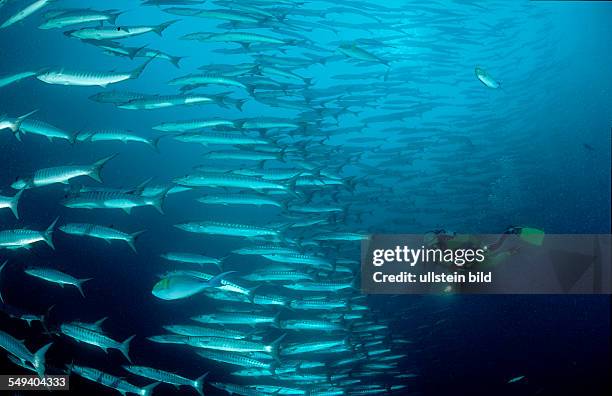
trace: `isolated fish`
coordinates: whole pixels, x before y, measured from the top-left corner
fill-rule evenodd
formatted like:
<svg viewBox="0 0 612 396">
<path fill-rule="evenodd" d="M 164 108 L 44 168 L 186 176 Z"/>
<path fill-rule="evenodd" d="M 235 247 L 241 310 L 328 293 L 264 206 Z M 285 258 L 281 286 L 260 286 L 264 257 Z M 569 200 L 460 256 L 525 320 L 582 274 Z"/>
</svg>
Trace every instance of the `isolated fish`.
<svg viewBox="0 0 612 396">
<path fill-rule="evenodd" d="M 476 66 L 475 70 L 475 74 L 478 79 L 486 86 L 489 88 L 495 89 L 500 88 L 501 84 L 490 76 L 488 72 L 482 68 Z"/>
</svg>

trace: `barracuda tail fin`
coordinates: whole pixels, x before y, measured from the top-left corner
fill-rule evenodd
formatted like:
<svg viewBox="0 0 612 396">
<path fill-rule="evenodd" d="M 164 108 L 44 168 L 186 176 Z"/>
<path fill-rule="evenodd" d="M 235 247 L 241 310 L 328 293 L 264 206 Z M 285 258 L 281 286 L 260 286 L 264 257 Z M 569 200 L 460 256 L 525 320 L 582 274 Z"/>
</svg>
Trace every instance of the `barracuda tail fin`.
<svg viewBox="0 0 612 396">
<path fill-rule="evenodd" d="M 57 217 L 48 228 L 44 231 L 43 236 L 45 242 L 53 249 L 55 249 L 52 239 L 52 236 L 55 226 L 59 219 L 59 217 Z"/>
<path fill-rule="evenodd" d="M 120 352 L 124 355 L 129 362 L 132 363 L 132 361 L 130 357 L 129 356 L 129 351 L 130 343 L 132 340 L 136 335 L 131 335 L 133 336 L 128 337 L 125 341 L 121 343 L 120 347 L 118 348 Z"/>
<path fill-rule="evenodd" d="M 18 133 L 19 130 L 21 126 L 21 124 L 26 118 L 35 113 L 39 111 L 39 109 L 34 110 L 21 116 L 17 117 L 14 123 L 11 128 L 12 131 L 15 132 L 17 138 L 20 139 Z"/>
<path fill-rule="evenodd" d="M 159 144 L 160 140 L 166 135 L 161 135 L 149 141 L 149 145 L 158 153 L 160 153 L 159 146 Z"/>
<path fill-rule="evenodd" d="M 162 32 L 167 28 L 173 24 L 179 21 L 180 20 L 173 20 L 162 23 L 154 28 L 156 29 L 153 29 L 154 32 L 160 36 L 162 36 Z"/>
<path fill-rule="evenodd" d="M 280 344 L 284 338 L 285 338 L 286 334 L 283 334 L 275 340 L 270 344 L 271 350 L 270 352 L 272 356 L 276 361 L 280 361 L 280 354 L 279 356 L 280 348 Z"/>
<path fill-rule="evenodd" d="M 91 166 L 91 170 L 89 174 L 90 177 L 98 182 L 102 183 L 102 180 L 100 176 L 100 172 L 103 167 L 106 163 L 118 155 L 114 154 L 112 155 L 104 158 L 96 162 Z"/>
<path fill-rule="evenodd" d="M 163 207 L 164 202 L 166 197 L 168 193 L 172 187 L 168 187 L 162 191 L 156 196 L 154 197 L 152 202 L 151 203 L 152 206 L 156 208 L 159 213 L 163 215 L 164 214 Z"/>
<path fill-rule="evenodd" d="M 207 282 L 210 288 L 211 287 L 218 287 L 222 285 L 222 282 L 227 275 L 237 272 L 235 271 L 228 271 L 217 275 L 212 278 Z"/>
<path fill-rule="evenodd" d="M 148 64 L 154 60 L 157 56 L 157 54 L 155 54 L 155 55 L 146 60 L 144 63 L 135 69 L 130 73 L 130 79 L 137 79 L 142 73 Z"/>
<path fill-rule="evenodd" d="M 193 382 L 193 388 L 197 391 L 200 396 L 204 396 L 203 388 L 204 382 L 209 373 L 210 372 L 206 372 L 206 373 L 199 377 L 195 380 Z"/>
<path fill-rule="evenodd" d="M 34 355 L 32 363 L 33 366 L 36 370 L 38 376 L 42 378 L 44 376 L 46 367 L 45 359 L 45 355 L 47 351 L 52 345 L 53 343 L 51 342 L 40 348 Z"/>
<path fill-rule="evenodd" d="M 153 389 L 159 385 L 161 383 L 159 382 L 155 382 L 144 387 L 139 391 L 141 391 L 140 395 L 143 396 L 150 396 L 153 391 Z"/>
<path fill-rule="evenodd" d="M 19 219 L 18 209 L 18 203 L 21 196 L 24 190 L 21 190 L 16 193 L 14 197 L 10 200 L 9 207 L 16 218 Z"/>
<path fill-rule="evenodd" d="M 82 285 L 83 283 L 93 279 L 94 278 L 86 278 L 82 279 L 79 279 L 77 284 L 75 285 L 79 291 L 83 298 L 84 297 L 85 297 L 84 293 L 82 289 Z"/>
<path fill-rule="evenodd" d="M 180 68 L 180 64 L 179 64 L 181 60 L 185 58 L 184 56 L 170 56 L 170 61 L 176 68 Z"/>
<path fill-rule="evenodd" d="M 136 253 L 137 253 L 137 250 L 135 246 L 135 242 L 141 234 L 142 235 L 145 231 L 146 233 L 146 230 L 142 230 L 131 234 L 127 240 L 126 241 L 132 250 Z"/>
</svg>

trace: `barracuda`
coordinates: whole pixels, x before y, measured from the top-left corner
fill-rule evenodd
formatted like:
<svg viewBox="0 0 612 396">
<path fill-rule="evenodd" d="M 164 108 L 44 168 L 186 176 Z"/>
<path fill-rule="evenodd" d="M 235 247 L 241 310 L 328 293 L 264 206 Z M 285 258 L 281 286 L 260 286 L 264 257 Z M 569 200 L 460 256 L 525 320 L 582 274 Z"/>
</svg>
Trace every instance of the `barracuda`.
<svg viewBox="0 0 612 396">
<path fill-rule="evenodd" d="M 290 42 L 268 36 L 252 33 L 231 32 L 227 33 L 205 33 L 200 32 L 196 33 L 191 33 L 180 37 L 185 40 L 195 40 L 205 42 L 235 42 L 247 47 L 253 44 L 270 44 L 285 45 L 290 44 Z"/>
<path fill-rule="evenodd" d="M 363 234 L 358 233 L 342 232 L 336 232 L 334 233 L 327 233 L 315 235 L 312 239 L 319 241 L 360 241 L 368 237 Z"/>
<path fill-rule="evenodd" d="M 284 230 L 284 228 L 276 229 L 242 224 L 230 223 L 225 223 L 209 221 L 205 221 L 201 222 L 193 222 L 174 225 L 178 228 L 188 232 L 203 234 L 213 235 L 232 236 L 248 238 L 261 237 L 279 237 Z"/>
<path fill-rule="evenodd" d="M 177 386 L 188 386 L 193 388 L 202 396 L 204 395 L 203 390 L 204 381 L 208 374 L 208 372 L 194 380 L 191 380 L 176 374 L 162 370 L 144 366 L 136 366 L 132 365 L 128 366 L 123 365 L 123 368 L 129 372 L 136 375 L 153 380 Z"/>
<path fill-rule="evenodd" d="M 135 245 L 135 240 L 146 231 L 141 231 L 130 234 L 123 232 L 113 228 L 87 223 L 69 223 L 58 227 L 63 232 L 71 235 L 82 236 L 87 236 L 104 240 L 109 243 L 112 240 L 120 240 L 126 242 L 134 252 L 137 252 Z"/>
<path fill-rule="evenodd" d="M 131 79 L 136 79 L 141 75 L 145 68 L 154 58 L 150 58 L 141 65 L 130 72 L 90 72 L 68 71 L 63 68 L 51 69 L 43 72 L 37 75 L 38 79 L 48 84 L 61 85 L 84 86 L 95 86 L 106 87 L 107 85 L 117 83 Z"/>
<path fill-rule="evenodd" d="M 49 4 L 55 0 L 37 0 L 32 3 L 12 16 L 0 25 L 0 29 L 8 27 L 26 18 L 42 8 Z"/>
<path fill-rule="evenodd" d="M 37 373 L 39 377 L 43 377 L 46 369 L 45 354 L 52 345 L 52 343 L 48 343 L 39 349 L 34 353 L 30 352 L 22 340 L 18 340 L 9 334 L 0 330 L 0 348 L 5 349 L 10 355 L 8 356 L 14 356 L 20 363 L 30 365 L 33 370 Z"/>
<path fill-rule="evenodd" d="M 72 179 L 83 176 L 87 176 L 101 183 L 100 171 L 107 162 L 114 158 L 117 154 L 113 154 L 98 161 L 91 165 L 83 165 L 61 166 L 43 169 L 36 171 L 31 177 L 19 179 L 10 185 L 14 189 L 27 189 L 49 185 L 57 183 L 66 184 Z"/>
<path fill-rule="evenodd" d="M 94 368 L 93 368 L 71 364 L 67 368 L 67 372 L 70 374 L 74 373 L 81 377 L 118 391 L 123 395 L 127 393 L 131 393 L 142 396 L 150 396 L 157 385 L 160 383 L 156 382 L 142 388 L 135 386 L 121 378 L 117 377 Z"/>
<path fill-rule="evenodd" d="M 241 248 L 231 252 L 240 255 L 287 255 L 300 254 L 300 252 L 294 248 L 277 245 L 259 245 L 257 246 Z"/>
<path fill-rule="evenodd" d="M 197 132 L 195 133 L 184 133 L 179 135 L 173 136 L 173 139 L 183 142 L 196 143 L 206 146 L 210 144 L 225 145 L 252 145 L 263 144 L 267 145 L 271 143 L 269 140 L 263 138 L 247 136 L 241 133 L 210 132 Z"/>
<path fill-rule="evenodd" d="M 249 151 L 212 151 L 214 152 L 205 153 L 204 158 L 211 160 L 232 160 L 253 161 L 257 161 L 262 162 L 270 160 L 275 160 L 284 161 L 284 153 L 272 153 Z"/>
<path fill-rule="evenodd" d="M 323 351 L 327 350 L 331 348 L 348 344 L 348 339 L 338 339 L 340 340 L 318 341 L 306 343 L 298 343 L 287 345 L 282 347 L 281 355 L 284 356 L 298 355 L 303 353 L 307 353 Z"/>
<path fill-rule="evenodd" d="M 197 264 L 202 266 L 204 265 L 211 264 L 217 266 L 221 271 L 222 267 L 222 263 L 223 259 L 219 259 L 193 253 L 175 252 L 168 252 L 160 255 L 160 257 L 170 261 L 186 263 Z"/>
<path fill-rule="evenodd" d="M 337 323 L 332 322 L 323 320 L 309 319 L 308 320 L 302 319 L 290 319 L 288 320 L 280 321 L 279 327 L 282 329 L 291 330 L 318 331 L 332 332 L 333 331 L 347 331 L 344 327 Z"/>
<path fill-rule="evenodd" d="M 264 254 L 263 257 L 272 261 L 283 263 L 310 266 L 326 270 L 332 270 L 333 266 L 331 262 L 321 257 L 299 254 Z"/>
<path fill-rule="evenodd" d="M 185 105 L 211 104 L 216 103 L 220 103 L 218 99 L 213 97 L 201 95 L 197 95 L 173 95 L 159 96 L 157 95 L 134 99 L 124 103 L 118 104 L 117 107 L 130 110 L 150 110 Z"/>
<path fill-rule="evenodd" d="M 206 128 L 225 127 L 231 128 L 235 127 L 235 126 L 233 121 L 217 119 L 218 120 L 200 119 L 194 119 L 196 120 L 191 120 L 179 122 L 167 122 L 159 124 L 153 127 L 152 129 L 167 132 L 181 132 L 193 130 Z"/>
<path fill-rule="evenodd" d="M 211 328 L 194 325 L 167 325 L 163 328 L 178 335 L 196 337 L 220 337 L 228 339 L 244 339 L 249 337 L 250 334 L 239 331 L 228 329 Z"/>
<path fill-rule="evenodd" d="M 29 249 L 34 244 L 38 242 L 44 242 L 53 249 L 55 249 L 52 239 L 52 235 L 55 226 L 59 218 L 56 218 L 50 226 L 46 230 L 42 231 L 23 229 L 6 230 L 0 231 L 0 250 L 1 248 L 12 250 L 22 248 Z"/>
<path fill-rule="evenodd" d="M 487 71 L 482 68 L 476 66 L 475 70 L 475 74 L 478 79 L 486 86 L 489 88 L 496 89 L 498 88 L 502 85 L 492 77 Z"/>
<path fill-rule="evenodd" d="M 190 187 L 222 187 L 243 188 L 257 190 L 273 190 L 290 191 L 291 185 L 288 185 L 277 183 L 260 178 L 223 173 L 199 173 L 175 179 L 174 182 L 178 184 Z"/>
<path fill-rule="evenodd" d="M 47 137 L 51 142 L 53 138 L 63 139 L 71 143 L 74 143 L 75 138 L 72 134 L 45 122 L 37 120 L 29 119 L 24 119 L 20 126 L 19 131 L 25 134 L 34 134 L 43 136 Z"/>
<path fill-rule="evenodd" d="M 203 358 L 229 364 L 245 367 L 249 367 L 262 368 L 266 369 L 273 370 L 274 365 L 272 363 L 264 362 L 249 357 L 241 354 L 231 352 L 227 352 L 208 350 L 200 350 L 196 352 L 196 353 Z"/>
<path fill-rule="evenodd" d="M 192 74 L 185 76 L 179 77 L 169 81 L 168 84 L 171 85 L 194 86 L 205 85 L 212 85 L 210 84 L 238 87 L 247 90 L 249 89 L 249 87 L 237 80 L 222 76 L 217 75 L 201 74 Z"/>
<path fill-rule="evenodd" d="M 222 324 L 246 325 L 253 326 L 267 324 L 271 324 L 276 325 L 278 322 L 279 313 L 273 316 L 269 315 L 262 315 L 242 313 L 215 313 L 213 314 L 206 314 L 193 317 L 191 319 L 201 323 Z"/>
<path fill-rule="evenodd" d="M 267 353 L 277 359 L 278 359 L 279 346 L 285 335 L 281 335 L 278 339 L 267 345 L 260 342 L 256 342 L 243 339 L 231 339 L 220 337 L 193 337 L 188 341 L 188 345 L 195 347 L 219 351 L 243 353 L 252 352 L 262 352 Z"/>
<path fill-rule="evenodd" d="M 125 341 L 121 342 L 116 341 L 107 336 L 97 329 L 93 329 L 90 327 L 85 327 L 79 324 L 80 323 L 65 323 L 60 326 L 60 332 L 68 337 L 80 342 L 99 347 L 101 349 L 105 352 L 109 349 L 117 349 L 124 355 L 127 360 L 131 362 L 129 355 L 129 346 L 131 341 L 135 336 L 128 337 Z"/>
<path fill-rule="evenodd" d="M 282 203 L 262 195 L 236 194 L 231 195 L 228 194 L 224 195 L 210 195 L 198 198 L 197 201 L 206 204 L 229 205 L 250 205 L 259 207 L 266 206 L 283 207 Z"/>
<path fill-rule="evenodd" d="M 0 87 L 3 87 L 14 83 L 30 77 L 36 76 L 39 72 L 37 71 L 24 71 L 26 72 L 21 72 L 0 77 Z"/>
<path fill-rule="evenodd" d="M 78 279 L 72 276 L 67 274 L 60 271 L 49 268 L 37 267 L 29 267 L 24 272 L 29 275 L 53 283 L 58 284 L 63 287 L 63 285 L 71 285 L 77 288 L 81 295 L 85 297 L 84 293 L 82 289 L 82 284 L 87 281 L 91 280 L 93 278 Z"/>
<path fill-rule="evenodd" d="M 349 302 L 345 300 L 334 300 L 327 298 L 316 299 L 298 299 L 290 301 L 290 308 L 298 310 L 324 310 L 343 309 L 349 307 Z"/>
<path fill-rule="evenodd" d="M 314 280 L 313 276 L 309 274 L 297 271 L 279 271 L 259 270 L 243 276 L 243 279 L 251 281 L 269 282 L 280 281 L 289 281 L 310 280 Z"/>
<path fill-rule="evenodd" d="M 85 40 L 107 40 L 120 39 L 137 36 L 151 32 L 153 32 L 161 36 L 163 31 L 170 26 L 179 20 L 170 20 L 172 21 L 165 22 L 156 26 L 127 26 L 118 28 L 112 27 L 86 28 L 64 32 L 65 35 Z"/>
<path fill-rule="evenodd" d="M 132 209 L 138 207 L 153 206 L 159 213 L 164 214 L 163 208 L 163 204 L 169 189 L 168 188 L 153 196 L 144 196 L 136 193 L 116 191 L 96 191 L 84 192 L 69 196 L 62 201 L 62 205 L 70 208 L 91 209 L 120 209 L 130 214 Z"/>
<path fill-rule="evenodd" d="M 283 287 L 294 290 L 299 291 L 331 292 L 337 292 L 342 290 L 349 289 L 353 287 L 352 282 L 337 282 L 333 281 L 323 282 L 311 282 L 303 282 L 288 284 L 283 285 Z"/>
<path fill-rule="evenodd" d="M 121 11 L 114 10 L 102 11 L 84 9 L 82 10 L 71 10 L 55 13 L 45 15 L 46 21 L 39 26 L 39 29 L 46 29 L 63 28 L 69 26 L 86 23 L 95 22 L 107 22 L 114 25 L 118 16 L 120 15 Z"/>
<path fill-rule="evenodd" d="M 99 141 L 119 141 L 124 143 L 131 142 L 137 142 L 146 144 L 158 152 L 158 143 L 162 136 L 152 139 L 145 138 L 132 133 L 129 131 L 117 129 L 111 129 L 109 130 L 90 131 L 80 132 L 75 139 L 81 142 L 88 141 L 94 142 Z"/>
</svg>

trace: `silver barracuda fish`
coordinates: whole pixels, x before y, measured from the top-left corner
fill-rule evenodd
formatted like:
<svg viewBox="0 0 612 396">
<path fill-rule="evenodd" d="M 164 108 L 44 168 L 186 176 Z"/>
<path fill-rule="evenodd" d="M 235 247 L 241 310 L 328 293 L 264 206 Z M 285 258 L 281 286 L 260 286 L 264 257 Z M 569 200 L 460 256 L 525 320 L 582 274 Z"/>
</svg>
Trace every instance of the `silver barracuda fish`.
<svg viewBox="0 0 612 396">
<path fill-rule="evenodd" d="M 191 387 L 202 396 L 204 395 L 203 389 L 204 381 L 208 374 L 208 372 L 194 380 L 190 380 L 177 374 L 154 368 L 143 366 L 138 366 L 131 365 L 127 366 L 122 366 L 126 371 L 139 376 L 153 380 L 177 386 L 187 386 Z"/>
<path fill-rule="evenodd" d="M 67 196 L 61 203 L 65 206 L 70 208 L 91 209 L 120 209 L 130 214 L 132 209 L 138 207 L 153 206 L 160 214 L 164 214 L 163 207 L 164 201 L 171 187 L 169 187 L 154 195 L 144 195 L 144 188 L 139 195 L 138 191 L 94 191 L 82 192 Z"/>
<path fill-rule="evenodd" d="M 61 231 L 67 234 L 78 236 L 87 236 L 104 240 L 110 244 L 110 240 L 120 240 L 126 242 L 134 252 L 137 252 L 135 245 L 135 242 L 138 237 L 146 231 L 140 231 L 130 234 L 118 230 L 110 227 L 107 227 L 94 224 L 84 223 L 68 223 L 58 227 Z"/>
<path fill-rule="evenodd" d="M 87 281 L 91 280 L 93 278 L 78 279 L 72 276 L 57 270 L 49 268 L 39 267 L 29 267 L 24 270 L 25 273 L 31 276 L 41 279 L 45 280 L 52 283 L 58 284 L 63 287 L 63 285 L 71 285 L 77 288 L 81 295 L 85 297 L 84 293 L 82 289 L 82 284 Z"/>
<path fill-rule="evenodd" d="M 150 32 L 154 32 L 161 37 L 163 31 L 173 24 L 179 21 L 177 20 L 171 20 L 155 26 L 122 26 L 117 28 L 113 27 L 84 28 L 77 30 L 73 30 L 64 32 L 65 35 L 83 40 L 111 40 L 127 38 L 145 34 Z"/>
<path fill-rule="evenodd" d="M 112 339 L 103 333 L 99 327 L 84 326 L 80 323 L 76 322 L 64 323 L 60 325 L 60 332 L 68 337 L 80 342 L 98 347 L 106 352 L 109 349 L 117 349 L 122 353 L 130 363 L 129 350 L 130 343 L 135 336 L 135 335 L 128 337 L 124 342 L 119 342 Z"/>
<path fill-rule="evenodd" d="M 102 182 L 100 175 L 101 170 L 105 164 L 116 156 L 116 154 L 103 158 L 90 165 L 68 165 L 42 169 L 35 172 L 29 177 L 19 179 L 12 183 L 11 187 L 15 189 L 27 189 L 49 185 L 57 183 L 66 184 L 71 180 L 77 177 L 87 176 L 98 182 Z"/>
<path fill-rule="evenodd" d="M 38 242 L 44 242 L 53 249 L 55 249 L 52 239 L 52 234 L 59 218 L 56 218 L 48 228 L 42 231 L 23 229 L 4 230 L 0 232 L 0 249 L 6 249 L 13 250 L 23 248 L 30 249 L 32 245 Z"/>
<path fill-rule="evenodd" d="M 6 28 L 28 17 L 49 4 L 55 0 L 36 0 L 9 18 L 0 25 L 0 29 Z"/>
<path fill-rule="evenodd" d="M 53 68 L 42 72 L 35 77 L 48 84 L 59 85 L 82 86 L 96 86 L 105 87 L 109 85 L 132 79 L 137 79 L 141 75 L 145 68 L 155 57 L 146 60 L 143 64 L 131 71 L 127 72 L 87 72 L 66 70 L 63 68 Z"/>
<path fill-rule="evenodd" d="M 130 383 L 123 379 L 94 368 L 76 365 L 72 363 L 66 367 L 69 374 L 73 373 L 83 378 L 100 384 L 109 388 L 114 389 L 123 395 L 129 393 L 141 396 L 150 396 L 157 385 L 160 383 L 158 382 L 153 383 L 142 388 L 140 388 Z"/>
<path fill-rule="evenodd" d="M 37 373 L 39 377 L 43 377 L 46 371 L 45 354 L 52 345 L 52 343 L 49 343 L 39 349 L 33 354 L 25 345 L 23 341 L 15 338 L 9 334 L 0 330 L 0 348 L 5 350 L 18 361 L 22 364 L 26 364 L 30 367 Z"/>
<path fill-rule="evenodd" d="M 79 9 L 75 10 L 59 10 L 58 12 L 48 13 L 45 16 L 46 20 L 43 24 L 39 25 L 39 29 L 57 29 L 80 24 L 95 22 L 106 22 L 114 25 L 118 16 L 121 14 L 121 11 L 115 10 L 98 11 L 87 9 Z"/>
</svg>

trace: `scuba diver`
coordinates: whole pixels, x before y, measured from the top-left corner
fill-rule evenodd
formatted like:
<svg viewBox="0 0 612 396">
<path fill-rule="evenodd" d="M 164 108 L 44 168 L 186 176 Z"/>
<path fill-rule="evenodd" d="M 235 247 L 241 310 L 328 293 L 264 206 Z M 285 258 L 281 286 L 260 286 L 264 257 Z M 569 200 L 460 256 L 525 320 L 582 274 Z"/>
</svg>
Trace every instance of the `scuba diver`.
<svg viewBox="0 0 612 396">
<path fill-rule="evenodd" d="M 459 235 L 453 232 L 449 232 L 444 230 L 436 230 L 425 234 L 425 245 L 429 248 L 437 248 L 443 250 L 471 249 L 476 250 L 481 249 L 485 251 L 485 261 L 481 262 L 474 262 L 466 263 L 464 267 L 458 267 L 455 269 L 468 268 L 475 265 L 481 268 L 491 267 L 505 261 L 510 257 L 518 253 L 520 247 L 514 246 L 503 249 L 502 248 L 507 240 L 514 236 L 518 237 L 522 241 L 533 246 L 541 246 L 543 242 L 545 234 L 542 230 L 530 227 L 511 226 L 507 228 L 495 242 L 486 244 L 481 237 L 468 234 L 463 234 Z"/>
</svg>

